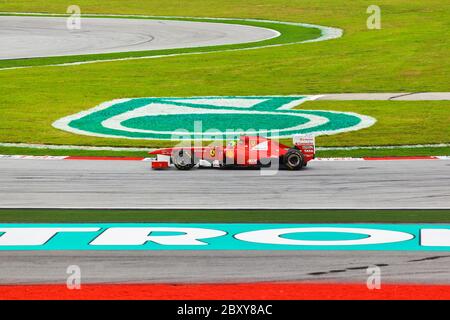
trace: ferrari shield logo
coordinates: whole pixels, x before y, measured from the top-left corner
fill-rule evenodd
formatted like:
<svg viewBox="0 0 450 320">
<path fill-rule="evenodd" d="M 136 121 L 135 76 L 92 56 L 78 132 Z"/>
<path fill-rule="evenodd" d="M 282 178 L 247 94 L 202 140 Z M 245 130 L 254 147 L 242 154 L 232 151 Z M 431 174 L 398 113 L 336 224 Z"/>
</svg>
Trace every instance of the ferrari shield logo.
<svg viewBox="0 0 450 320">
<path fill-rule="evenodd" d="M 315 98 L 312 96 L 249 96 L 245 97 L 203 97 L 181 98 L 137 98 L 116 100 L 104 103 L 92 109 L 60 119 L 52 124 L 56 128 L 78 134 L 105 137 L 158 140 L 173 140 L 173 135 L 180 131 L 190 134 L 196 139 L 209 140 L 212 136 L 211 131 L 223 133 L 226 137 L 228 131 L 237 131 L 246 132 L 250 130 L 275 138 L 280 137 L 290 137 L 295 134 L 326 135 L 365 128 L 374 124 L 376 120 L 370 117 L 358 114 L 345 112 L 314 110 L 293 109 L 304 102 Z"/>
</svg>

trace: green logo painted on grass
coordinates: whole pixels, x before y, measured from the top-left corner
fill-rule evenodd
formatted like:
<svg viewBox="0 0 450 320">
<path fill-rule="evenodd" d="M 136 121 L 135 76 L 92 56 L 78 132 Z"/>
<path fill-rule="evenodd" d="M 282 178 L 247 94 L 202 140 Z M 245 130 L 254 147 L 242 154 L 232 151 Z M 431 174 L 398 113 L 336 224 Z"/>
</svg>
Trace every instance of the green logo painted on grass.
<svg viewBox="0 0 450 320">
<path fill-rule="evenodd" d="M 188 139 L 209 139 L 220 132 L 226 136 L 234 135 L 238 132 L 246 133 L 253 132 L 273 137 L 289 137 L 295 134 L 305 134 L 318 135 L 331 134 L 362 129 L 373 125 L 376 120 L 370 117 L 353 113 L 332 111 L 293 109 L 292 108 L 314 98 L 313 96 L 253 96 L 251 97 L 204 97 L 182 98 L 144 98 L 122 99 L 104 103 L 90 110 L 58 120 L 52 125 L 57 128 L 74 133 L 94 136 L 136 139 L 167 140 L 173 140 L 174 136 L 182 134 Z"/>
</svg>

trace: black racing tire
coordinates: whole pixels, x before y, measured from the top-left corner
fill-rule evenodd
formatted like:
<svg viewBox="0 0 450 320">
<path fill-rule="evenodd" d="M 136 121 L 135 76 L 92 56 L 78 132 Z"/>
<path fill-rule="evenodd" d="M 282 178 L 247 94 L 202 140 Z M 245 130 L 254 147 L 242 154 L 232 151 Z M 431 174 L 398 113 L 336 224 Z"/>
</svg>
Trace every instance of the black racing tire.
<svg viewBox="0 0 450 320">
<path fill-rule="evenodd" d="M 299 150 L 295 149 L 290 149 L 283 157 L 282 161 L 284 166 L 289 170 L 296 171 L 296 170 L 300 170 L 304 165 L 304 159 L 303 155 Z"/>
<path fill-rule="evenodd" d="M 181 149 L 182 150 L 177 150 L 173 153 L 171 158 L 173 163 L 178 170 L 188 170 L 192 169 L 195 165 L 195 164 L 194 160 L 190 151 L 185 150 Z"/>
</svg>

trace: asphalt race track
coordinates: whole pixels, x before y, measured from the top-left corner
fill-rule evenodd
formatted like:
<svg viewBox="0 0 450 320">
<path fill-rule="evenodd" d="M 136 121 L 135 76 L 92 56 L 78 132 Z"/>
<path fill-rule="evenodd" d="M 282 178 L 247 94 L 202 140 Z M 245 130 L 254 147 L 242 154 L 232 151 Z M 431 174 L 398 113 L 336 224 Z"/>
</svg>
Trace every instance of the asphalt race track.
<svg viewBox="0 0 450 320">
<path fill-rule="evenodd" d="M 262 176 L 260 170 L 237 170 L 195 169 L 185 172 L 172 169 L 165 171 L 151 170 L 149 162 L 139 161 L 28 160 L 0 159 L 0 207 L 25 208 L 168 208 L 172 209 L 185 208 L 229 209 L 238 208 L 289 208 L 293 209 L 322 208 L 450 208 L 450 160 L 368 161 L 317 161 L 310 163 L 306 169 L 296 172 L 280 171 L 274 175 Z"/>
<path fill-rule="evenodd" d="M 81 268 L 82 283 L 208 283 L 292 281 L 301 282 L 305 281 L 324 282 L 356 283 L 365 284 L 368 276 L 366 272 L 367 268 L 377 265 L 381 268 L 382 283 L 450 284 L 450 254 L 438 252 L 407 252 L 321 251 L 192 251 L 94 252 L 90 251 L 78 252 L 13 252 L 0 252 L 0 284 L 66 284 L 68 266 L 76 265 Z"/>
<path fill-rule="evenodd" d="M 67 19 L 55 17 L 35 17 L 1 16 L 0 21 L 0 59 L 10 59 L 57 56 L 123 52 L 185 48 L 255 42 L 273 38 L 280 34 L 270 29 L 234 24 L 159 20 L 137 19 L 89 18 L 82 19 L 81 30 L 68 30 L 67 25 Z"/>
</svg>

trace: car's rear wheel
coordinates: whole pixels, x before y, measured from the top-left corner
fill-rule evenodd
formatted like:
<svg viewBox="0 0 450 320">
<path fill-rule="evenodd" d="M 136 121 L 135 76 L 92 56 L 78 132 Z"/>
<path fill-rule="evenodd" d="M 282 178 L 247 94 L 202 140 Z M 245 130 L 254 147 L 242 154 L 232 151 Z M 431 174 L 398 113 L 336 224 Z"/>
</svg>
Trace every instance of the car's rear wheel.
<svg viewBox="0 0 450 320">
<path fill-rule="evenodd" d="M 283 159 L 283 163 L 286 168 L 290 170 L 299 170 L 303 167 L 304 163 L 304 158 L 302 154 L 299 150 L 295 149 L 291 149 L 284 155 Z"/>
<path fill-rule="evenodd" d="M 194 160 L 190 151 L 184 150 L 176 150 L 172 155 L 172 161 L 175 166 L 178 170 L 188 170 L 192 169 L 195 165 L 195 164 Z"/>
</svg>

